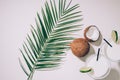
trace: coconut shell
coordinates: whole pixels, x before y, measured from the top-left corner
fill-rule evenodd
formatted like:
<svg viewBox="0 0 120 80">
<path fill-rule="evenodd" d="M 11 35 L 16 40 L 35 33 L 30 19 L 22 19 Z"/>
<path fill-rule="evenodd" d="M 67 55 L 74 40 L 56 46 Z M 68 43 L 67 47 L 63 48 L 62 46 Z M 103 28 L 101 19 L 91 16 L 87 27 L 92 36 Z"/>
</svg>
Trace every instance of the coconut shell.
<svg viewBox="0 0 120 80">
<path fill-rule="evenodd" d="M 84 30 L 84 37 L 85 37 L 85 39 L 90 42 L 94 42 L 97 41 L 99 38 L 97 40 L 94 41 L 94 40 L 90 39 L 87 37 L 86 33 L 87 33 L 87 32 L 91 27 L 96 27 L 97 28 L 95 25 L 91 25 L 89 26 Z M 100 34 L 99 34 L 99 37 L 100 37 Z M 100 32 L 99 32 L 100 33 Z"/>
<path fill-rule="evenodd" d="M 89 52 L 90 46 L 87 40 L 83 38 L 80 38 L 76 39 L 70 44 L 72 52 L 75 56 L 79 57 L 83 57 L 84 56 Z"/>
</svg>

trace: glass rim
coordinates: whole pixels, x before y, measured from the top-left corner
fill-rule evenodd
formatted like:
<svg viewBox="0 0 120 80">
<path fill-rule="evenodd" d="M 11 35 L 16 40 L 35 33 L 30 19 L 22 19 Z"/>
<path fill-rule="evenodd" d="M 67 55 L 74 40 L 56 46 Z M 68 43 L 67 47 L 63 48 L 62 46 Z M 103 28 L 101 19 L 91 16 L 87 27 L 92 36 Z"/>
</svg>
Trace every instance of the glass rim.
<svg viewBox="0 0 120 80">
<path fill-rule="evenodd" d="M 93 76 L 89 73 L 87 73 L 87 75 L 94 79 L 103 79 L 109 75 L 111 70 L 111 65 L 108 59 L 102 54 L 98 55 L 101 56 L 105 58 L 107 62 L 108 66 L 109 67 L 107 72 L 102 76 L 98 77 Z M 92 58 L 97 56 L 97 54 L 93 54 L 95 55 L 91 55 L 89 59 L 87 60 L 85 65 L 87 66 L 87 65 Z"/>
<path fill-rule="evenodd" d="M 108 57 L 107 52 L 107 47 L 110 46 L 104 43 L 102 50 L 101 50 L 104 54 L 107 59 L 113 62 L 120 62 L 120 60 L 115 60 Z M 107 40 L 110 42 L 113 40 L 111 39 Z"/>
</svg>

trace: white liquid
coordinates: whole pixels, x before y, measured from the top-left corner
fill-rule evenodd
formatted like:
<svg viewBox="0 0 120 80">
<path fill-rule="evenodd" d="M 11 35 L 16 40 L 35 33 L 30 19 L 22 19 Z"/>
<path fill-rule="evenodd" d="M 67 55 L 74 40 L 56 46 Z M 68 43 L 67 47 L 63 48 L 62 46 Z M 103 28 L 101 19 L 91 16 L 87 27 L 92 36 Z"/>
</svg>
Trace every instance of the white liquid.
<svg viewBox="0 0 120 80">
<path fill-rule="evenodd" d="M 120 60 L 120 44 L 117 44 L 112 41 L 113 42 L 110 42 L 112 46 L 112 47 L 107 46 L 106 54 L 108 58 L 112 59 L 110 60 L 116 61 Z"/>
<path fill-rule="evenodd" d="M 92 70 L 89 74 L 90 76 L 96 79 L 100 79 L 104 77 L 106 74 L 107 76 L 108 71 L 109 73 L 109 68 L 110 66 L 107 61 L 105 57 L 101 56 L 100 55 L 98 61 L 96 61 L 96 56 L 94 57 L 88 62 L 87 66 L 91 67 L 92 69 Z"/>
</svg>

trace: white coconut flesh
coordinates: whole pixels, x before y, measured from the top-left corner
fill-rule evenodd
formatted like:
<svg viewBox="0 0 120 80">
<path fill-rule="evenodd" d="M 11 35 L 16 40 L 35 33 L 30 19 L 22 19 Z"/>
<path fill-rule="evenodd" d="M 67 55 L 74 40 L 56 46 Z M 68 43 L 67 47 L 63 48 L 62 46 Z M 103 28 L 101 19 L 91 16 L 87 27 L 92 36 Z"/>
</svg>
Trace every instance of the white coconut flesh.
<svg viewBox="0 0 120 80">
<path fill-rule="evenodd" d="M 97 27 L 90 27 L 86 33 L 86 37 L 94 41 L 96 41 L 99 37 L 100 33 L 99 35 L 99 29 L 98 31 Z"/>
</svg>

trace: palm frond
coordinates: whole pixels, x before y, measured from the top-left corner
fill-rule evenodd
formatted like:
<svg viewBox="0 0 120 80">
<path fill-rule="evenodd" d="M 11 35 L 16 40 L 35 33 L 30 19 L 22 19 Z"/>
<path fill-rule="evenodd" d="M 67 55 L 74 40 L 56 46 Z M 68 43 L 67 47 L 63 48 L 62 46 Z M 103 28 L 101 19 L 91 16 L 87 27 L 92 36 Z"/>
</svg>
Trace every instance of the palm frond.
<svg viewBox="0 0 120 80">
<path fill-rule="evenodd" d="M 76 11 L 76 10 L 79 6 L 79 4 L 74 5 L 72 6 L 70 5 L 72 1 L 71 1 L 67 4 L 66 5 L 66 0 L 59 0 L 58 5 L 57 7 L 55 0 L 50 0 L 50 1 L 45 3 L 45 7 L 41 9 L 41 14 L 40 16 L 38 12 L 37 15 L 37 19 L 35 19 L 36 25 L 37 26 L 32 26 L 31 24 L 32 29 L 31 30 L 31 34 L 27 35 L 26 42 L 25 41 L 21 50 L 20 48 L 20 51 L 22 54 L 24 60 L 28 68 L 28 70 L 25 69 L 21 61 L 19 60 L 21 66 L 23 70 L 26 74 L 28 76 L 28 80 L 31 80 L 33 75 L 36 69 L 37 70 L 47 70 L 55 68 L 59 66 L 60 66 L 61 63 L 63 58 L 65 57 L 65 50 L 70 48 L 68 47 L 70 46 L 67 45 L 71 43 L 69 42 L 75 38 L 69 34 L 73 34 L 71 33 L 81 30 L 81 25 L 79 24 L 82 19 L 81 18 L 82 15 L 80 15 L 81 11 Z M 29 69 L 29 73 L 28 71 Z"/>
</svg>

